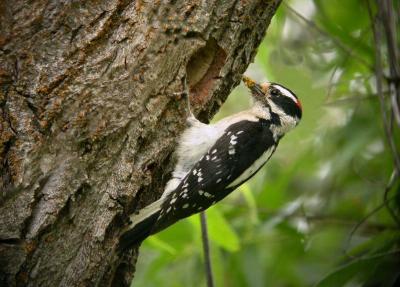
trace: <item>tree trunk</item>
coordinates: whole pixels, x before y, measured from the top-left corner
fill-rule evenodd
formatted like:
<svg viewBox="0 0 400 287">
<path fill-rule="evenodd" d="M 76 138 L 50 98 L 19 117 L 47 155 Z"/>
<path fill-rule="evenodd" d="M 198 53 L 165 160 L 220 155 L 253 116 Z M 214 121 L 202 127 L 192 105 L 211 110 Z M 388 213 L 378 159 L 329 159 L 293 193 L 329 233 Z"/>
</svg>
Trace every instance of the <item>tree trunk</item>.
<svg viewBox="0 0 400 287">
<path fill-rule="evenodd" d="M 129 286 L 135 267 L 137 249 L 121 256 L 115 251 L 119 236 L 129 214 L 150 203 L 160 196 L 173 166 L 171 158 L 176 139 L 185 126 L 185 101 L 174 94 L 183 90 L 182 79 L 187 72 L 193 109 L 201 120 L 206 121 L 215 113 L 250 63 L 280 0 L 216 1 L 142 1 L 108 0 L 86 1 L 2 0 L 0 4 L 0 270 L 0 286 Z"/>
</svg>

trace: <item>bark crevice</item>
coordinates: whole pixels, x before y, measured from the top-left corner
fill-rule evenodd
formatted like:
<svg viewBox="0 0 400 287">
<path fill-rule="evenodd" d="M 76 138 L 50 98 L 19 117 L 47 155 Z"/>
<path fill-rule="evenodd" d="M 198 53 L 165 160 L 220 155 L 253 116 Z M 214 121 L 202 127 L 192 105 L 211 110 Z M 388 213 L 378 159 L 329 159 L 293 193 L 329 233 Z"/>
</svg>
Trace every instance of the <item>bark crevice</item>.
<svg viewBox="0 0 400 287">
<path fill-rule="evenodd" d="M 185 127 L 186 101 L 174 94 L 183 91 L 182 79 L 187 75 L 191 96 L 192 109 L 200 120 L 207 122 L 239 81 L 248 64 L 252 61 L 266 28 L 280 1 L 162 1 L 156 5 L 151 2 L 122 0 L 70 2 L 66 3 L 41 0 L 32 2 L 7 0 L 0 3 L 0 251 L 0 286 L 128 286 L 134 272 L 138 249 L 120 255 L 115 250 L 121 230 L 126 223 L 129 213 L 139 210 L 159 197 L 174 165 L 172 153 L 176 145 L 176 140 Z"/>
</svg>

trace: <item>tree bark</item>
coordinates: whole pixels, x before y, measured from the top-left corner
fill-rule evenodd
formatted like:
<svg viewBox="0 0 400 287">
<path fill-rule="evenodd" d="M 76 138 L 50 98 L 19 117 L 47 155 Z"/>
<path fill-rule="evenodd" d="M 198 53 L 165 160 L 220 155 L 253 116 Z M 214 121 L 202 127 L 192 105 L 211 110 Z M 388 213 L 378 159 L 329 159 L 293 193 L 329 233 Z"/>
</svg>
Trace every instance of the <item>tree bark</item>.
<svg viewBox="0 0 400 287">
<path fill-rule="evenodd" d="M 183 90 L 182 79 L 187 74 L 190 88 L 192 107 L 199 119 L 206 121 L 215 113 L 250 63 L 280 0 L 180 1 L 109 0 L 83 1 L 5 0 L 0 3 L 0 286 L 128 286 L 133 275 L 138 252 L 137 248 L 123 255 L 116 253 L 116 244 L 129 214 L 145 206 L 159 197 L 173 167 L 172 153 L 178 136 L 185 126 L 185 101 L 174 94 Z"/>
</svg>

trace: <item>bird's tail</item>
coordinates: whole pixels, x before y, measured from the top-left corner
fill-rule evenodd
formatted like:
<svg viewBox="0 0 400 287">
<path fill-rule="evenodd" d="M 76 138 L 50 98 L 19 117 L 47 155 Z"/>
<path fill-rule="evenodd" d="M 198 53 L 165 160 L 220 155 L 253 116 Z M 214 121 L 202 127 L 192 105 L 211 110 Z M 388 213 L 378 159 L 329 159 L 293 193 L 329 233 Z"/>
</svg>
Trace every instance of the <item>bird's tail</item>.
<svg viewBox="0 0 400 287">
<path fill-rule="evenodd" d="M 120 239 L 118 247 L 120 251 L 125 250 L 132 246 L 140 243 L 151 234 L 154 226 L 159 216 L 161 210 L 161 206 L 163 202 L 163 199 L 159 199 L 159 200 L 147 206 L 141 210 L 138 214 L 134 214 L 130 216 L 131 223 L 125 230 Z"/>
</svg>

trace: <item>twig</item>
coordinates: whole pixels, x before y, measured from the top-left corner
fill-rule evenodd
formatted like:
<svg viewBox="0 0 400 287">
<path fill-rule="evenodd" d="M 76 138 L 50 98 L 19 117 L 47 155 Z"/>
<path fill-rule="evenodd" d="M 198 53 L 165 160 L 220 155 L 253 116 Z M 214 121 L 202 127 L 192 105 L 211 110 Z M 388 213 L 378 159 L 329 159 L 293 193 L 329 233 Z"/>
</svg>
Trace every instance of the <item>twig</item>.
<svg viewBox="0 0 400 287">
<path fill-rule="evenodd" d="M 336 73 L 338 70 L 339 66 L 338 65 L 334 67 L 333 71 L 330 76 L 328 84 L 327 94 L 325 98 L 326 101 L 329 101 L 331 97 L 332 92 L 334 88 L 335 85 L 336 87 L 337 81 L 335 84 L 333 83 L 334 77 Z M 343 61 L 342 65 L 346 64 L 349 58 L 349 57 L 347 54 L 345 58 Z"/>
<path fill-rule="evenodd" d="M 356 231 L 373 215 L 383 208 L 386 207 L 386 203 L 384 202 L 383 202 L 371 211 L 354 226 L 350 232 L 347 240 L 345 245 L 344 252 L 347 257 L 352 258 L 356 258 L 347 253 L 348 249 L 348 248 L 353 237 Z M 386 201 L 390 201 L 394 198 L 390 198 Z"/>
<path fill-rule="evenodd" d="M 320 215 L 314 215 L 312 216 L 308 216 L 302 217 L 306 220 L 311 223 L 316 224 L 321 223 L 321 224 L 326 226 L 328 224 L 333 225 L 333 224 L 337 225 L 348 226 L 353 226 L 358 223 L 357 221 L 353 220 L 347 220 L 338 218 Z M 398 229 L 397 225 L 388 225 L 376 223 L 368 223 L 368 225 L 365 225 L 363 229 L 365 232 L 365 234 L 370 233 L 374 233 L 379 232 L 385 230 L 398 230 Z"/>
<path fill-rule="evenodd" d="M 207 221 L 205 212 L 204 211 L 200 213 L 201 227 L 202 239 L 203 247 L 204 259 L 205 269 L 206 273 L 207 287 L 214 287 L 214 283 L 213 276 L 211 260 L 209 241 L 207 227 Z"/>
<path fill-rule="evenodd" d="M 388 196 L 390 191 L 394 185 L 399 176 L 394 170 L 389 181 L 385 189 L 384 196 L 384 202 L 388 210 L 396 224 L 397 224 L 398 228 L 400 228 L 400 220 L 393 209 L 392 208 L 389 204 L 389 201 Z"/>
<path fill-rule="evenodd" d="M 376 25 L 375 21 L 369 1 L 367 1 L 367 4 L 372 26 L 373 30 L 375 51 L 375 71 L 376 79 L 377 91 L 379 98 L 383 124 L 386 138 L 390 147 L 393 157 L 394 165 L 396 170 L 396 174 L 400 175 L 400 159 L 394 140 L 393 136 L 392 131 L 388 123 L 388 118 L 385 106 L 385 97 L 383 91 L 383 77 L 384 79 L 383 71 L 380 46 L 381 48 L 381 35 L 380 30 Z"/>
<path fill-rule="evenodd" d="M 352 264 L 353 264 L 362 260 L 368 260 L 375 259 L 387 256 L 394 255 L 400 253 L 400 249 L 396 249 L 394 250 L 386 252 L 378 253 L 377 253 L 370 256 L 364 256 L 354 257 L 353 260 L 342 265 L 332 272 L 331 274 L 333 274 L 339 271 L 344 269 Z M 319 286 L 318 284 L 317 286 Z"/>
<path fill-rule="evenodd" d="M 339 99 L 329 101 L 324 103 L 323 106 L 334 106 L 339 104 L 343 104 L 351 102 L 357 102 L 365 100 L 373 99 L 377 99 L 377 95 L 375 94 L 372 94 L 368 95 L 363 95 L 347 97 L 337 98 Z"/>
<path fill-rule="evenodd" d="M 385 33 L 386 42 L 388 57 L 388 63 L 390 70 L 389 85 L 391 86 L 393 93 L 391 97 L 392 103 L 392 110 L 398 126 L 400 126 L 400 113 L 399 109 L 400 91 L 400 71 L 399 56 L 397 44 L 396 26 L 396 22 L 394 14 L 394 6 L 392 0 L 379 0 L 377 4 L 380 16 L 380 20 L 382 23 Z"/>
<path fill-rule="evenodd" d="M 389 198 L 389 193 L 399 176 L 396 172 L 396 170 L 394 170 L 385 188 L 384 195 L 383 203 L 376 207 L 354 226 L 349 234 L 345 249 L 344 251 L 347 256 L 352 257 L 347 252 L 351 240 L 356 231 L 373 215 L 377 212 L 384 207 L 386 207 L 393 219 L 398 228 L 400 228 L 400 221 L 393 210 L 392 209 L 389 204 L 394 198 L 395 200 L 395 196 Z"/>
<path fill-rule="evenodd" d="M 392 187 L 400 175 L 400 157 L 397 150 L 393 133 L 393 125 L 394 119 L 398 126 L 400 126 L 400 115 L 398 101 L 400 98 L 400 66 L 398 62 L 399 61 L 396 35 L 396 21 L 392 10 L 394 7 L 392 0 L 381 0 L 377 2 L 379 19 L 384 30 L 385 34 L 388 57 L 388 64 L 390 68 L 390 76 L 388 80 L 389 90 L 391 93 L 391 108 L 390 119 L 386 118 L 386 123 L 385 127 L 387 136 L 392 149 L 395 165 L 395 169 L 392 174 L 390 180 L 384 193 L 384 202 L 389 212 L 400 229 L 400 220 L 390 205 L 387 199 L 390 191 Z M 373 21 L 374 39 L 380 41 L 380 32 Z M 381 69 L 380 73 L 382 76 L 382 64 L 378 63 L 380 69 Z M 372 15 L 370 7 L 368 12 Z"/>
<path fill-rule="evenodd" d="M 312 21 L 308 19 L 284 2 L 283 4 L 286 6 L 288 10 L 303 21 L 309 26 L 314 29 L 322 35 L 326 37 L 331 39 L 335 44 L 348 54 L 355 58 L 356 59 L 361 63 L 367 67 L 368 69 L 373 70 L 373 67 L 370 66 L 370 64 L 360 57 L 350 48 L 344 44 L 338 39 L 329 34 L 325 31 L 319 27 Z"/>
<path fill-rule="evenodd" d="M 334 78 L 336 73 L 338 70 L 339 66 L 337 64 L 333 70 L 333 71 L 331 74 L 328 84 L 328 88 L 326 98 L 325 100 L 327 101 L 330 99 L 332 92 L 333 88 L 338 84 L 339 84 L 340 79 L 335 83 L 333 83 Z M 344 58 L 341 64 L 343 68 L 349 62 L 350 58 L 351 55 L 348 53 L 344 56 Z M 362 41 L 367 34 L 366 32 L 370 30 L 368 29 L 367 31 L 367 29 L 363 31 L 359 38 L 359 41 Z M 353 79 L 356 79 L 358 77 L 353 77 Z M 360 77 L 363 78 L 365 77 Z M 347 85 L 347 80 L 346 83 Z"/>
</svg>

